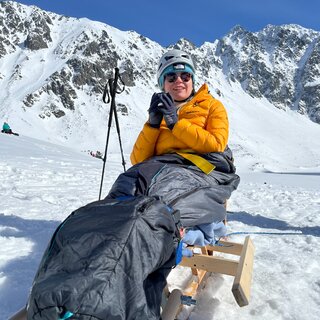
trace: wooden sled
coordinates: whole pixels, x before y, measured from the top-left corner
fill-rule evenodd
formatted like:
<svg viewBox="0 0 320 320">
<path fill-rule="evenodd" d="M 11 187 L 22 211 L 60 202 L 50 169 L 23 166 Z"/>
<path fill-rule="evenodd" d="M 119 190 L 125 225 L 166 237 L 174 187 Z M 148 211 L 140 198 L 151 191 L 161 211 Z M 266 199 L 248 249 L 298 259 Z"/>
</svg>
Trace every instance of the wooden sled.
<svg viewBox="0 0 320 320">
<path fill-rule="evenodd" d="M 172 292 L 164 291 L 165 301 L 161 316 L 163 320 L 174 320 L 184 305 L 195 305 L 197 292 L 203 285 L 206 279 L 211 272 L 234 276 L 234 280 L 232 288 L 232 292 L 237 303 L 241 307 L 248 305 L 250 298 L 252 274 L 253 270 L 254 246 L 249 236 L 247 236 L 243 244 L 226 241 L 219 241 L 219 246 L 209 246 L 201 247 L 201 253 L 197 254 L 190 258 L 184 257 L 179 265 L 191 268 L 193 277 L 184 290 L 174 289 Z M 239 259 L 235 260 L 221 256 L 214 255 L 215 252 L 231 255 L 239 256 Z"/>
</svg>

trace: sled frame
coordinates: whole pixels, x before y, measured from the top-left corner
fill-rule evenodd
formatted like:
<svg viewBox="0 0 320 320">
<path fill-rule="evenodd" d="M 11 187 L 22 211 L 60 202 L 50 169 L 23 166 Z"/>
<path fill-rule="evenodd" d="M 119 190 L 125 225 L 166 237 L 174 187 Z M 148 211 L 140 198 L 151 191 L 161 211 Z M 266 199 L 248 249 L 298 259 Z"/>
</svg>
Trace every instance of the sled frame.
<svg viewBox="0 0 320 320">
<path fill-rule="evenodd" d="M 198 288 L 207 272 L 212 272 L 232 276 L 234 276 L 234 280 L 232 288 L 232 292 L 236 301 L 240 307 L 248 305 L 250 300 L 254 253 L 254 246 L 249 236 L 247 236 L 243 244 L 226 241 L 219 241 L 219 246 L 206 246 L 202 248 L 201 247 L 202 253 L 189 258 L 184 256 L 180 265 L 186 267 L 190 267 L 193 275 L 196 275 L 197 281 L 193 281 L 187 288 L 184 293 L 190 292 L 192 296 L 195 295 Z M 236 260 L 214 255 L 214 252 L 218 252 L 233 255 L 239 256 L 239 260 Z"/>
<path fill-rule="evenodd" d="M 191 280 L 184 290 L 180 290 L 174 289 L 174 298 L 170 300 L 170 293 L 166 287 L 167 304 L 164 309 L 163 314 L 163 320 L 170 320 L 175 319 L 174 313 L 176 310 L 176 315 L 180 312 L 183 305 L 196 305 L 196 296 L 200 288 L 204 285 L 205 281 L 211 272 L 232 276 L 234 277 L 233 285 L 231 290 L 238 305 L 241 307 L 248 305 L 250 300 L 253 269 L 254 254 L 255 248 L 249 236 L 247 236 L 243 244 L 227 241 L 219 241 L 218 245 L 213 246 L 209 245 L 204 247 L 199 247 L 201 254 L 195 254 L 191 257 L 184 257 L 179 265 L 186 267 L 190 267 L 192 272 L 192 276 Z M 237 259 L 231 259 L 225 255 L 237 256 Z M 180 291 L 180 301 L 177 302 L 178 293 L 175 291 Z M 193 250 L 195 253 L 195 247 L 187 247 Z M 165 316 L 170 313 L 170 316 Z"/>
</svg>

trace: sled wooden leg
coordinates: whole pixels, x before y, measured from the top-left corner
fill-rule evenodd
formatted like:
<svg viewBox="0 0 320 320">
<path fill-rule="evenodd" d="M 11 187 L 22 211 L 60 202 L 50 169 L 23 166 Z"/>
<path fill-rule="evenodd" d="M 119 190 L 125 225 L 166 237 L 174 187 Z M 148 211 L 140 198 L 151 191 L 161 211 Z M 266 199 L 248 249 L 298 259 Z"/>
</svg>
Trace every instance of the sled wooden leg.
<svg viewBox="0 0 320 320">
<path fill-rule="evenodd" d="M 27 320 L 27 312 L 25 308 L 22 308 L 22 309 L 18 311 L 18 312 L 8 319 L 9 320 Z"/>
<path fill-rule="evenodd" d="M 232 289 L 233 294 L 239 306 L 245 306 L 249 304 L 252 275 L 253 268 L 254 248 L 253 244 L 249 237 L 246 237 L 245 242 L 243 246 L 242 251 L 239 262 Z"/>
<path fill-rule="evenodd" d="M 206 270 L 191 266 L 192 274 L 193 276 L 191 281 L 187 287 L 183 292 L 183 295 L 186 296 L 194 297 L 196 294 L 198 289 L 205 281 L 208 275 Z M 204 255 L 208 255 L 208 251 L 206 247 L 202 247 L 200 252 Z"/>
</svg>

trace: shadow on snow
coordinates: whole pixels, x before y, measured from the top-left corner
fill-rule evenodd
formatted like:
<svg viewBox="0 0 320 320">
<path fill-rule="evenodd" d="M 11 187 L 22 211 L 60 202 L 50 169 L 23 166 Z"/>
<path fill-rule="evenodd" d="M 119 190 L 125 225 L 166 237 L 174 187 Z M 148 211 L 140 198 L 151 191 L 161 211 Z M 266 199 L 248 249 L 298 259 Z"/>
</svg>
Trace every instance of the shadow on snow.
<svg viewBox="0 0 320 320">
<path fill-rule="evenodd" d="M 315 176 L 320 176 L 320 172 L 281 172 L 269 171 L 265 171 L 265 173 L 268 173 L 282 175 L 298 175 Z"/>
<path fill-rule="evenodd" d="M 5 276 L 5 280 L 0 284 L 0 302 L 1 318 L 6 319 L 20 308 L 24 306 L 27 301 L 27 297 L 34 277 L 43 254 L 55 230 L 60 223 L 60 221 L 33 220 L 25 219 L 12 215 L 8 216 L 0 213 L 0 225 L 2 229 L 0 232 L 0 237 L 8 238 L 8 242 L 12 239 L 22 238 L 32 243 L 31 252 L 26 256 L 17 257 L 12 259 L 9 258 L 7 263 L 3 264 L 0 270 L 0 279 Z M 6 255 L 10 258 L 10 252 Z"/>
<path fill-rule="evenodd" d="M 249 226 L 255 226 L 260 228 L 271 229 L 275 229 L 283 231 L 292 232 L 301 232 L 302 235 L 309 235 L 313 236 L 320 237 L 320 227 L 318 226 L 309 227 L 307 226 L 303 227 L 299 227 L 293 226 L 282 220 L 274 219 L 265 217 L 258 214 L 254 216 L 244 211 L 239 212 L 228 212 L 228 221 L 236 221 L 241 222 Z"/>
</svg>

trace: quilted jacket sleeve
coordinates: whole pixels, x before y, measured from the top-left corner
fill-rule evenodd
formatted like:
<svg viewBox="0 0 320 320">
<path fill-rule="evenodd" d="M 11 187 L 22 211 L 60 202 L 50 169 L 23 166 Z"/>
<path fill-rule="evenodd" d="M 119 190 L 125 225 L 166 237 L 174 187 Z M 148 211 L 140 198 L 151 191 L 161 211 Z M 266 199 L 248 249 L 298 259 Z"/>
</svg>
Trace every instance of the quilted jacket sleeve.
<svg viewBox="0 0 320 320">
<path fill-rule="evenodd" d="M 159 129 L 150 127 L 148 123 L 145 123 L 145 124 L 136 141 L 131 154 L 130 159 L 132 164 L 134 165 L 147 159 L 154 155 L 154 151 L 157 139 L 159 135 L 160 131 Z"/>
</svg>

